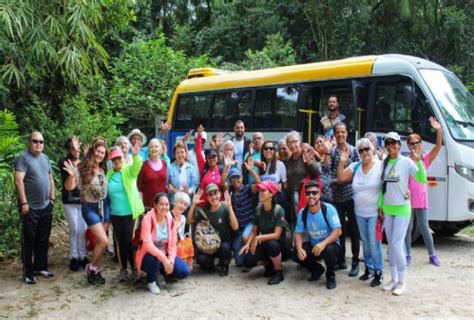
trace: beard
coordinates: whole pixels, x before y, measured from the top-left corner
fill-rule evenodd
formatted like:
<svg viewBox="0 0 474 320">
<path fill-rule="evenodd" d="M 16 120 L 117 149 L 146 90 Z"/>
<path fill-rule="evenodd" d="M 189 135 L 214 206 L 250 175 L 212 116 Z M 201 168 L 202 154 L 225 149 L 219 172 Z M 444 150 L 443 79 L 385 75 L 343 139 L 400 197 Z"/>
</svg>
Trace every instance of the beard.
<svg viewBox="0 0 474 320">
<path fill-rule="evenodd" d="M 242 131 L 236 131 L 235 133 L 236 137 L 240 137 L 239 138 L 243 136 L 244 134 L 244 132 Z"/>
</svg>

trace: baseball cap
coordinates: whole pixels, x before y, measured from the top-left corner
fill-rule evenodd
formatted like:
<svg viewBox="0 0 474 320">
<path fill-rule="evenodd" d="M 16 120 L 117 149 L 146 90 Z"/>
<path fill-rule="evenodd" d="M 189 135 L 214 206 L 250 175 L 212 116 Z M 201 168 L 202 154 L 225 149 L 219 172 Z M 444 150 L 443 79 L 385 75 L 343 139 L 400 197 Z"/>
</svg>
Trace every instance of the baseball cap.
<svg viewBox="0 0 474 320">
<path fill-rule="evenodd" d="M 261 183 L 256 185 L 257 189 L 264 191 L 267 190 L 271 192 L 274 195 L 278 193 L 278 188 L 276 184 L 273 181 L 269 180 L 265 180 L 265 181 Z"/>
<path fill-rule="evenodd" d="M 207 194 L 212 191 L 219 190 L 218 186 L 216 184 L 212 183 L 210 183 L 206 188 L 206 194 Z"/>
<path fill-rule="evenodd" d="M 109 154 L 109 160 L 111 160 L 119 157 L 123 157 L 124 155 L 122 151 L 119 147 L 116 147 L 112 148 Z"/>
<path fill-rule="evenodd" d="M 213 148 L 208 148 L 210 149 L 206 149 L 204 153 L 206 155 L 204 156 L 212 155 L 216 156 L 218 155 L 217 150 Z"/>
<path fill-rule="evenodd" d="M 238 168 L 234 167 L 232 167 L 229 171 L 229 172 L 228 176 L 230 180 L 233 177 L 242 177 L 242 173 L 241 172 Z"/>
<path fill-rule="evenodd" d="M 390 132 L 385 135 L 384 140 L 385 142 L 388 139 L 392 139 L 396 141 L 400 141 L 399 142 L 401 141 L 400 135 L 399 137 L 398 133 L 394 132 Z"/>
</svg>

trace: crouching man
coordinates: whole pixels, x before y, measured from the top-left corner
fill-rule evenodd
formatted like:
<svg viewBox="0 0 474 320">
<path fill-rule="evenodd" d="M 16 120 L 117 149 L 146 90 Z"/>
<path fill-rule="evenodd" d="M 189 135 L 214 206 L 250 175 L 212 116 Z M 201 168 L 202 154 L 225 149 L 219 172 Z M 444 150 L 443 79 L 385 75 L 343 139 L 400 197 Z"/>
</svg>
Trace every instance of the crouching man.
<svg viewBox="0 0 474 320">
<path fill-rule="evenodd" d="M 317 181 L 311 180 L 305 185 L 305 191 L 307 206 L 299 211 L 294 236 L 296 250 L 294 256 L 295 261 L 310 271 L 311 275 L 308 281 L 318 281 L 322 274 L 326 271 L 326 285 L 327 289 L 333 289 L 336 287 L 335 270 L 338 252 L 340 248 L 338 237 L 341 235 L 341 224 L 336 209 L 330 204 L 324 203 L 320 201 L 320 191 Z M 303 235 L 307 232 L 309 236 L 309 242 L 303 242 Z M 326 270 L 321 263 L 323 259 L 326 266 Z"/>
</svg>

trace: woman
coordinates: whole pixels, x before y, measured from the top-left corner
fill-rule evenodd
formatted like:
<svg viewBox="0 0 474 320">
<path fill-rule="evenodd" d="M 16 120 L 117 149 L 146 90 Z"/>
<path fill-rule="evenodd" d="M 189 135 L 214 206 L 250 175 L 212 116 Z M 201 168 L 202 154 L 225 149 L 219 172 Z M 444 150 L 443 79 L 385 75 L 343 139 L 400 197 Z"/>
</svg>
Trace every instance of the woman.
<svg viewBox="0 0 474 320">
<path fill-rule="evenodd" d="M 379 204 L 380 214 L 384 215 L 384 228 L 388 243 L 389 258 L 391 269 L 391 281 L 382 288 L 386 291 L 391 291 L 395 295 L 402 295 L 406 290 L 405 282 L 406 270 L 406 260 L 404 252 L 404 240 L 410 221 L 411 208 L 410 201 L 410 195 L 408 187 L 409 180 L 409 176 L 414 177 L 416 181 L 423 183 L 427 183 L 426 173 L 421 160 L 421 152 L 418 150 L 410 150 L 414 161 L 409 158 L 400 155 L 401 141 L 399 135 L 395 132 L 389 132 L 384 138 L 384 144 L 388 154 L 387 158 L 383 162 L 381 203 Z"/>
<path fill-rule="evenodd" d="M 223 158 L 222 156 L 222 161 L 220 161 L 220 165 L 224 166 L 224 159 L 228 159 L 235 160 L 235 148 L 232 140 L 227 140 L 222 146 L 222 152 Z M 230 170 L 232 168 L 236 168 L 241 169 L 239 168 L 238 167 L 238 163 L 236 162 L 231 166 Z"/>
<path fill-rule="evenodd" d="M 127 137 L 125 136 L 119 136 L 116 140 L 115 145 L 119 147 L 122 151 L 124 156 L 124 163 L 130 166 L 133 162 L 133 157 L 131 153 L 131 144 Z"/>
<path fill-rule="evenodd" d="M 142 193 L 143 202 L 147 211 L 154 207 L 154 198 L 157 193 L 167 193 L 167 189 L 169 177 L 168 167 L 165 161 L 161 159 L 162 151 L 162 147 L 159 141 L 154 138 L 148 143 L 148 149 L 149 159 L 144 162 L 138 177 L 138 190 Z"/>
<path fill-rule="evenodd" d="M 383 262 L 381 242 L 376 240 L 376 227 L 378 219 L 378 197 L 380 192 L 382 167 L 381 163 L 374 154 L 374 147 L 368 138 L 361 138 L 356 145 L 361 161 L 351 164 L 348 168 L 344 168 L 350 156 L 349 150 L 342 152 L 336 173 L 338 181 L 344 182 L 348 182 L 352 181 L 354 205 L 358 228 L 363 244 L 363 251 L 365 266 L 365 272 L 359 279 L 364 281 L 373 276 L 370 286 L 375 287 L 381 285 L 383 277 Z"/>
<path fill-rule="evenodd" d="M 218 186 L 213 183 L 209 183 L 206 188 L 206 195 L 208 204 L 201 208 L 196 208 L 202 201 L 203 192 L 200 188 L 193 198 L 192 204 L 188 213 L 187 222 L 190 224 L 197 224 L 203 219 L 208 219 L 212 226 L 220 236 L 221 241 L 220 246 L 216 253 L 212 255 L 197 251 L 197 262 L 202 268 L 212 272 L 214 271 L 214 262 L 215 258 L 219 258 L 218 271 L 220 276 L 227 276 L 229 271 L 229 266 L 232 255 L 232 233 L 238 230 L 238 222 L 231 204 L 231 199 L 229 194 L 226 190 L 224 197 L 225 201 L 221 203 L 221 192 Z"/>
<path fill-rule="evenodd" d="M 214 184 L 219 186 L 220 190 L 224 190 L 226 175 L 222 174 L 221 176 L 222 169 L 218 166 L 219 160 L 219 153 L 216 149 L 210 148 L 211 149 L 206 149 L 203 157 L 202 148 L 202 134 L 204 129 L 201 125 L 197 130 L 196 146 L 195 149 L 198 166 L 198 170 L 200 177 L 200 188 L 205 191 L 209 184 Z M 209 204 L 207 196 L 203 192 L 201 200 L 203 201 L 198 205 L 202 207 Z"/>
<path fill-rule="evenodd" d="M 282 246 L 280 240 L 284 226 L 285 216 L 284 210 L 280 206 L 275 215 L 275 206 L 273 198 L 278 192 L 278 187 L 273 181 L 267 180 L 257 185 L 261 207 L 257 208 L 253 218 L 253 229 L 247 242 L 241 249 L 240 254 L 245 256 L 243 265 L 247 268 L 252 268 L 258 265 L 265 265 L 267 270 L 265 274 L 271 277 L 267 284 L 272 285 L 278 284 L 285 279 L 282 272 Z"/>
<path fill-rule="evenodd" d="M 171 213 L 177 225 L 176 227 L 177 231 L 178 243 L 183 240 L 188 236 L 185 232 L 186 226 L 186 217 L 184 213 L 190 205 L 191 201 L 189 195 L 182 191 L 177 191 L 174 195 L 173 209 L 172 209 Z M 186 257 L 180 256 L 187 264 L 190 270 L 192 270 L 193 258 L 191 255 Z"/>
<path fill-rule="evenodd" d="M 105 280 L 99 271 L 102 261 L 103 254 L 108 244 L 108 239 L 106 233 L 110 219 L 110 209 L 107 199 L 107 193 L 108 183 L 105 175 L 106 173 L 107 146 L 105 140 L 101 138 L 96 138 L 87 151 L 84 160 L 75 167 L 70 160 L 64 163 L 64 168 L 69 175 L 65 182 L 65 188 L 70 191 L 78 187 L 80 191 L 81 205 L 81 209 L 82 215 L 89 229 L 95 237 L 96 243 L 92 256 L 91 262 L 86 266 L 87 279 L 90 284 L 105 284 Z"/>
<path fill-rule="evenodd" d="M 158 271 L 165 275 L 171 276 L 178 279 L 184 279 L 189 275 L 190 271 L 185 262 L 180 258 L 176 256 L 177 234 L 177 226 L 169 210 L 169 201 L 166 193 L 157 193 L 154 199 L 154 208 L 149 211 L 142 220 L 140 237 L 141 243 L 136 255 L 137 275 L 139 279 L 142 269 L 146 274 L 149 292 L 153 294 L 160 294 L 160 289 L 157 284 L 156 279 Z"/>
<path fill-rule="evenodd" d="M 191 164 L 187 160 L 188 153 L 186 146 L 183 142 L 177 142 L 173 148 L 175 160 L 169 167 L 170 183 L 168 184 L 168 188 L 170 195 L 170 201 L 173 203 L 174 194 L 179 191 L 183 191 L 191 197 L 195 192 L 198 186 L 199 181 L 198 180 L 196 168 Z"/>
<path fill-rule="evenodd" d="M 287 178 L 286 172 L 286 168 L 282 161 L 276 159 L 276 152 L 275 147 L 272 141 L 265 141 L 262 148 L 262 160 L 265 164 L 265 170 L 260 168 L 261 178 L 262 181 L 271 180 L 277 185 L 279 190 L 286 186 Z"/>
<path fill-rule="evenodd" d="M 74 136 L 66 141 L 65 147 L 68 152 L 67 156 L 59 161 L 58 166 L 61 170 L 62 190 L 62 199 L 68 223 L 69 229 L 70 255 L 70 271 L 79 271 L 79 266 L 84 267 L 89 263 L 86 254 L 87 254 L 86 245 L 86 236 L 85 236 L 87 225 L 82 217 L 79 190 L 76 186 L 72 191 L 68 191 L 65 187 L 65 183 L 69 175 L 67 171 L 64 168 L 65 162 L 70 161 L 75 168 L 79 163 L 80 152 L 81 154 L 79 139 Z"/>
<path fill-rule="evenodd" d="M 413 219 L 416 219 L 418 225 L 422 233 L 424 241 L 428 251 L 430 263 L 436 266 L 440 266 L 441 264 L 435 252 L 433 238 L 429 227 L 428 218 L 428 192 L 426 184 L 419 183 L 410 177 L 409 181 L 409 185 L 412 214 L 410 223 L 405 240 L 407 265 L 409 265 L 411 261 L 411 236 L 413 225 Z M 431 151 L 424 154 L 422 159 L 424 168 L 427 171 L 431 164 L 435 159 L 441 150 L 443 138 L 442 137 L 442 129 L 440 125 L 434 117 L 430 117 L 429 120 L 431 125 L 436 131 L 437 137 L 435 146 Z M 410 134 L 407 139 L 408 148 L 422 154 L 422 140 L 420 135 L 416 134 Z M 410 159 L 415 161 L 411 154 Z"/>
<path fill-rule="evenodd" d="M 117 255 L 121 268 L 119 281 L 123 282 L 128 280 L 127 262 L 128 261 L 132 270 L 134 269 L 132 241 L 134 221 L 138 216 L 144 212 L 144 206 L 137 188 L 137 177 L 141 169 L 142 161 L 139 155 L 140 148 L 138 144 L 132 148 L 133 158 L 133 164 L 129 165 L 125 164 L 124 152 L 118 147 L 112 148 L 110 152 L 109 157 L 113 164 L 113 169 L 107 173 L 108 187 L 108 194 L 111 210 L 111 218 L 113 227 L 114 237 L 117 247 L 118 254 Z"/>
<path fill-rule="evenodd" d="M 314 145 L 314 148 L 321 158 L 321 161 L 317 164 L 320 177 L 321 187 L 322 189 L 321 200 L 325 202 L 332 203 L 332 189 L 331 187 L 332 177 L 330 169 L 331 167 L 331 161 L 330 150 L 332 149 L 332 145 L 328 137 L 319 134 L 316 138 Z"/>
<path fill-rule="evenodd" d="M 300 195 L 301 183 L 309 175 L 311 179 L 315 179 L 318 175 L 317 162 L 316 164 L 315 157 L 319 160 L 319 155 L 317 155 L 316 151 L 307 144 L 302 145 L 300 134 L 296 131 L 291 131 L 286 136 L 287 145 L 292 155 L 284 162 L 286 167 L 287 175 L 287 185 L 290 198 L 290 209 L 291 213 L 287 213 L 287 218 L 293 225 L 296 224 L 296 212 L 297 212 Z"/>
</svg>

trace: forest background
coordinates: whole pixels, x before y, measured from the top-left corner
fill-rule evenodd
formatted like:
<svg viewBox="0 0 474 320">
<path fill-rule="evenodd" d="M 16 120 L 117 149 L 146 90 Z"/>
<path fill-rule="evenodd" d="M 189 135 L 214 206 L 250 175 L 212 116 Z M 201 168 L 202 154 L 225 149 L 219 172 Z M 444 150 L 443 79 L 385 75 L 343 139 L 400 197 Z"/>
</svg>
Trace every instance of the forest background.
<svg viewBox="0 0 474 320">
<path fill-rule="evenodd" d="M 0 0 L 0 140 L 0 258 L 16 255 L 19 247 L 20 223 L 13 180 L 12 161 L 25 146 L 26 135 L 35 129 L 41 131 L 45 139 L 45 152 L 50 158 L 58 179 L 57 159 L 64 154 L 63 146 L 66 138 L 76 134 L 86 143 L 99 134 L 110 141 L 134 128 L 140 128 L 149 135 L 153 135 L 156 115 L 166 115 L 174 89 L 191 68 L 210 66 L 231 70 L 264 68 L 374 54 L 397 53 L 419 56 L 445 66 L 456 74 L 470 90 L 474 90 L 474 4 L 472 0 L 293 0 L 289 1 L 275 0 L 51 0 Z M 60 203 L 54 210 L 55 219 L 62 219 L 63 211 Z"/>
</svg>

